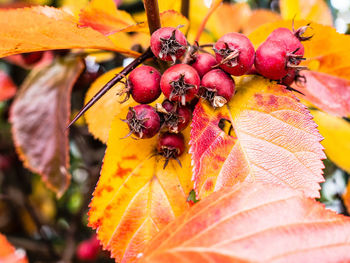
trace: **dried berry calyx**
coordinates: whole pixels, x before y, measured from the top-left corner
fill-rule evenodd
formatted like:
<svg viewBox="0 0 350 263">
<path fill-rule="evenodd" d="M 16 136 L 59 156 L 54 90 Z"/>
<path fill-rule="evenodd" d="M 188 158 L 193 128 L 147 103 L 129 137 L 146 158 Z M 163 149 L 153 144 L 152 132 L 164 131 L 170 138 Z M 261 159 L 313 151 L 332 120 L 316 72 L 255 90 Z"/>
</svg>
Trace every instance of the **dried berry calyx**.
<svg viewBox="0 0 350 263">
<path fill-rule="evenodd" d="M 183 34 L 178 28 L 169 27 L 165 27 L 159 29 L 152 34 L 151 39 L 151 50 L 155 56 L 162 60 L 176 62 L 176 59 L 180 58 L 185 52 L 187 48 L 187 42 L 186 38 Z"/>
<path fill-rule="evenodd" d="M 181 167 L 181 164 L 178 158 L 178 157 L 182 155 L 185 149 L 184 136 L 180 133 L 167 133 L 169 132 L 161 134 L 158 145 L 158 154 L 164 157 L 166 160 L 163 167 L 165 170 L 165 168 L 169 162 L 170 159 L 175 159 L 179 164 Z"/>
<path fill-rule="evenodd" d="M 143 139 L 150 138 L 157 134 L 160 128 L 160 118 L 155 109 L 148 105 L 137 105 L 137 106 L 129 108 L 129 111 L 124 121 L 128 124 L 130 131 L 125 137 L 127 137 L 133 134 L 137 136 L 137 138 Z"/>
<path fill-rule="evenodd" d="M 226 46 L 225 47 L 220 49 L 216 49 L 214 45 L 213 49 L 215 53 L 220 55 L 223 58 L 218 65 L 218 66 L 224 64 L 228 65 L 229 67 L 233 67 L 238 65 L 238 57 L 240 52 L 236 49 L 231 49 L 227 43 L 225 42 L 222 43 Z"/>
<path fill-rule="evenodd" d="M 171 81 L 170 84 L 172 88 L 172 90 L 169 96 L 169 100 L 173 100 L 171 99 L 175 96 L 181 97 L 181 101 L 182 105 L 185 105 L 186 101 L 186 95 L 188 91 L 189 90 L 195 88 L 196 86 L 185 81 L 185 75 L 181 73 L 179 79 Z"/>
<path fill-rule="evenodd" d="M 177 133 L 185 129 L 188 125 L 191 119 L 192 112 L 191 111 L 188 106 L 181 106 L 177 104 L 179 103 L 168 101 L 170 100 L 166 100 L 161 104 L 157 104 L 156 106 L 156 110 L 161 114 L 163 122 L 162 127 L 164 127 L 170 131 L 170 132 Z"/>
</svg>

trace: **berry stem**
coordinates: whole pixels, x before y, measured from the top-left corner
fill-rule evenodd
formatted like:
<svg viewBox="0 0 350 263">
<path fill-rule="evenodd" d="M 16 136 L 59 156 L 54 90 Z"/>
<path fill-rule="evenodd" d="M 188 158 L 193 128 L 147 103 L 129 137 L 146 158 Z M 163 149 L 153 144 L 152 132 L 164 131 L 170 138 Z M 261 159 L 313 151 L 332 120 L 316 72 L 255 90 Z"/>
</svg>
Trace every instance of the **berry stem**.
<svg viewBox="0 0 350 263">
<path fill-rule="evenodd" d="M 161 27 L 160 17 L 159 12 L 158 1 L 156 0 L 144 0 L 144 6 L 146 11 L 148 24 L 150 32 L 150 34 L 151 34 Z"/>
<path fill-rule="evenodd" d="M 187 18 L 189 18 L 190 1 L 191 0 L 182 0 L 181 3 L 181 14 Z"/>
<path fill-rule="evenodd" d="M 133 61 L 127 66 L 118 74 L 114 77 L 99 90 L 90 100 L 79 112 L 69 124 L 67 128 L 68 128 L 78 120 L 88 109 L 92 106 L 109 90 L 120 81 L 129 73 L 145 60 L 152 57 L 154 55 L 153 54 L 149 47 L 144 53 Z"/>
<path fill-rule="evenodd" d="M 221 4 L 223 0 L 218 0 L 220 1 L 213 1 L 213 2 L 202 22 L 197 32 L 197 34 L 195 38 L 195 42 L 199 42 L 200 37 L 205 28 L 206 24 L 210 17 L 214 12 Z"/>
</svg>

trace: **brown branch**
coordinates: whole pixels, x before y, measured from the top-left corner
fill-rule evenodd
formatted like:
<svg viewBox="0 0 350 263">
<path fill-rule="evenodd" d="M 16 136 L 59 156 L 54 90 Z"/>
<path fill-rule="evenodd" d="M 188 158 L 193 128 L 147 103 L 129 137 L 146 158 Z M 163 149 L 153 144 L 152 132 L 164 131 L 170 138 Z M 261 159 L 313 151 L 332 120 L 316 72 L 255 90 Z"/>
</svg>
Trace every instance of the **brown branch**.
<svg viewBox="0 0 350 263">
<path fill-rule="evenodd" d="M 159 11 L 158 2 L 157 0 L 144 0 L 144 6 L 146 11 L 148 24 L 150 32 L 150 34 L 151 34 L 158 29 L 162 27 L 161 26 Z"/>
<path fill-rule="evenodd" d="M 88 109 L 92 106 L 109 90 L 120 81 L 129 73 L 140 64 L 147 59 L 153 56 L 153 54 L 150 49 L 149 47 L 144 53 L 133 61 L 127 66 L 118 74 L 102 87 L 90 100 L 79 112 L 69 124 L 67 128 L 68 128 L 78 120 Z"/>
<path fill-rule="evenodd" d="M 188 20 L 189 16 L 190 2 L 190 0 L 182 0 L 181 3 L 181 14 L 187 18 Z"/>
</svg>

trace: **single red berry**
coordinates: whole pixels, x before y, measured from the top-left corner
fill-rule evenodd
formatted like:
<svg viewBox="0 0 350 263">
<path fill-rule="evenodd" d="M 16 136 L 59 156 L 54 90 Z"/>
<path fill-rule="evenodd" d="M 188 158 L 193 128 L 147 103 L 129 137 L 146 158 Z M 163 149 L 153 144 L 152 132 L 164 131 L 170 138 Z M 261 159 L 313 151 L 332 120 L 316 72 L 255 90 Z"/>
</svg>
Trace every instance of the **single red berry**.
<svg viewBox="0 0 350 263">
<path fill-rule="evenodd" d="M 238 33 L 229 33 L 221 37 L 214 46 L 214 50 L 216 55 L 216 60 L 220 67 L 228 73 L 235 76 L 239 76 L 244 74 L 250 70 L 254 62 L 254 48 L 251 42 L 247 37 L 242 34 Z"/>
<path fill-rule="evenodd" d="M 42 58 L 44 54 L 44 51 L 37 51 L 39 52 L 23 53 L 21 54 L 24 61 L 27 65 L 32 65 L 40 61 Z"/>
<path fill-rule="evenodd" d="M 269 40 L 275 41 L 279 41 L 283 42 L 286 46 L 287 52 L 303 57 L 304 55 L 304 47 L 300 41 L 295 35 L 292 31 L 286 28 L 277 28 L 270 34 L 266 41 L 271 41 Z M 300 64 L 300 60 L 295 62 Z"/>
<path fill-rule="evenodd" d="M 130 129 L 130 133 L 126 137 L 132 134 L 136 135 L 139 138 L 143 139 L 150 138 L 157 134 L 160 128 L 160 118 L 154 108 L 148 105 L 142 104 L 143 105 L 138 105 L 130 108 L 125 120 L 122 120 L 127 123 Z"/>
<path fill-rule="evenodd" d="M 304 67 L 296 65 L 298 60 L 302 59 L 300 55 L 296 55 L 293 53 L 288 52 L 286 45 L 281 41 L 276 41 L 270 40 L 266 41 L 259 46 L 256 52 L 255 60 L 254 64 L 257 72 L 267 78 L 274 80 L 280 80 L 287 75 L 289 69 L 303 69 Z"/>
<path fill-rule="evenodd" d="M 177 64 L 167 69 L 163 74 L 161 78 L 160 86 L 162 91 L 167 98 L 171 101 L 179 101 L 183 106 L 187 102 L 192 100 L 198 92 L 199 87 L 200 83 L 200 78 L 196 70 L 192 67 L 186 64 Z"/>
<path fill-rule="evenodd" d="M 171 132 L 177 133 L 185 129 L 191 121 L 192 113 L 189 107 L 187 106 L 181 106 L 177 104 L 179 103 L 172 102 L 168 100 L 165 100 L 162 104 L 157 110 L 162 114 L 163 122 L 163 126 L 165 127 Z"/>
<path fill-rule="evenodd" d="M 210 54 L 206 53 L 200 53 L 202 54 L 197 54 L 194 61 L 191 65 L 198 73 L 201 78 L 208 72 L 213 69 L 213 68 L 217 63 L 215 57 Z"/>
<path fill-rule="evenodd" d="M 136 102 L 143 104 L 147 104 L 152 102 L 160 96 L 161 92 L 160 85 L 160 81 L 161 75 L 158 70 L 150 66 L 142 65 L 131 72 L 128 78 L 127 83 L 126 92 L 131 95 Z M 126 100 L 129 96 L 127 95 Z"/>
<path fill-rule="evenodd" d="M 161 134 L 158 145 L 158 153 L 166 158 L 165 165 L 164 163 L 164 168 L 165 168 L 171 158 L 176 159 L 179 163 L 181 167 L 181 164 L 178 159 L 178 157 L 182 155 L 185 149 L 184 136 L 180 133 L 167 133 L 169 132 Z"/>
<path fill-rule="evenodd" d="M 100 246 L 99 242 L 95 236 L 93 236 L 93 237 L 87 240 L 83 241 L 79 244 L 77 248 L 76 253 L 78 259 L 84 261 L 92 261 L 96 260 L 100 250 Z"/>
<path fill-rule="evenodd" d="M 213 107 L 221 107 L 229 101 L 232 97 L 234 93 L 235 89 L 235 83 L 231 76 L 227 74 L 227 73 L 220 69 L 215 69 L 210 71 L 204 75 L 201 81 L 201 87 L 203 91 L 201 95 L 211 103 Z"/>
<path fill-rule="evenodd" d="M 186 50 L 187 42 L 186 38 L 182 32 L 176 28 L 170 27 L 164 27 L 157 30 L 152 34 L 151 39 L 151 49 L 154 55 L 158 58 L 165 61 L 173 61 L 173 63 L 184 54 Z"/>
</svg>

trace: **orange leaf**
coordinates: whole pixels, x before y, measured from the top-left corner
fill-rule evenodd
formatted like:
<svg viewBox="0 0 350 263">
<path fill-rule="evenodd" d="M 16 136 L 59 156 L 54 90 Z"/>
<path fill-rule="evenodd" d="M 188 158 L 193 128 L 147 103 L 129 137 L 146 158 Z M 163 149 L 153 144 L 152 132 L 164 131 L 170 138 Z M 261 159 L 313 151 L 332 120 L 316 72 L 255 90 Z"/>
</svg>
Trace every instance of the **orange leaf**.
<svg viewBox="0 0 350 263">
<path fill-rule="evenodd" d="M 268 23 L 279 21 L 283 18 L 277 13 L 269 10 L 263 9 L 257 9 L 252 12 L 249 18 L 242 26 L 244 34 L 249 34 L 262 25 Z"/>
<path fill-rule="evenodd" d="M 305 19 L 309 20 L 326 25 L 333 25 L 333 20 L 332 16 L 331 11 L 328 7 L 326 1 L 322 0 L 280 0 L 279 4 L 281 12 L 283 19 L 297 19 L 295 20 Z"/>
<path fill-rule="evenodd" d="M 107 35 L 115 33 L 135 24 L 135 22 L 131 15 L 125 11 L 118 10 L 115 4 L 114 0 L 106 0 L 102 1 L 98 0 L 92 0 L 81 12 L 79 22 L 81 26 L 90 27 L 96 30 L 105 35 Z"/>
<path fill-rule="evenodd" d="M 310 198 L 305 198 L 301 193 L 280 185 L 259 183 L 254 184 L 240 184 L 213 194 L 201 201 L 169 225 L 151 241 L 141 258 L 142 263 L 150 262 L 154 263 L 161 262 L 224 263 L 243 262 L 350 262 L 349 248 L 350 222 L 349 218 L 326 209 L 324 205 Z"/>
<path fill-rule="evenodd" d="M 2 101 L 7 100 L 11 98 L 16 94 L 17 88 L 15 84 L 14 84 L 12 80 L 5 72 L 0 70 L 0 101 Z"/>
<path fill-rule="evenodd" d="M 9 243 L 4 235 L 0 234 L 0 262 L 3 263 L 28 263 L 25 253 L 23 250 L 18 250 L 16 251 L 14 247 Z"/>
<path fill-rule="evenodd" d="M 10 120 L 12 124 L 12 131 L 17 152 L 27 168 L 42 175 L 43 179 L 50 188 L 56 192 L 58 196 L 61 196 L 69 185 L 70 177 L 68 170 L 69 163 L 67 127 L 70 115 L 70 97 L 71 89 L 84 67 L 80 60 L 69 58 L 64 60 L 58 59 L 50 66 L 39 70 L 32 70 L 24 82 L 12 106 Z"/>
<path fill-rule="evenodd" d="M 183 168 L 174 160 L 170 161 L 167 167 L 163 170 L 164 158 L 155 155 L 158 138 L 135 140 L 131 138 L 120 139 L 129 132 L 128 126 L 119 119 L 126 117 L 128 109 L 124 108 L 115 118 L 112 124 L 107 144 L 107 148 L 99 181 L 95 190 L 93 199 L 90 205 L 89 218 L 89 225 L 97 230 L 98 238 L 103 245 L 104 249 L 108 249 L 117 262 L 134 262 L 138 254 L 142 252 L 147 242 L 162 228 L 188 208 L 186 199 L 192 188 L 191 177 L 191 162 L 189 154 L 184 154 L 179 158 Z M 185 134 L 188 142 L 189 130 Z"/>
<path fill-rule="evenodd" d="M 88 48 L 105 49 L 136 56 L 137 53 L 114 44 L 106 37 L 100 33 L 90 28 L 79 28 L 75 18 L 62 10 L 50 7 L 46 7 L 36 6 L 36 7 L 16 9 L 10 9 L 0 10 L 0 57 L 21 53 L 55 49 Z"/>
<path fill-rule="evenodd" d="M 196 107 L 193 116 L 190 144 L 194 169 L 193 177 L 195 182 L 195 189 L 199 198 L 203 198 L 212 192 L 220 189 L 224 186 L 231 186 L 241 181 L 258 181 L 273 182 L 289 186 L 304 192 L 307 196 L 318 197 L 320 188 L 319 183 L 323 181 L 322 172 L 323 164 L 320 159 L 326 158 L 320 143 L 321 137 L 316 128 L 316 124 L 312 121 L 312 117 L 304 105 L 300 104 L 293 94 L 281 86 L 260 77 L 244 77 L 237 86 L 237 92 L 228 105 L 220 109 L 215 110 L 206 103 L 199 102 Z M 223 131 L 219 126 L 228 125 L 230 120 L 233 128 L 230 136 Z"/>
<path fill-rule="evenodd" d="M 350 53 L 347 48 L 350 44 L 350 36 L 337 33 L 335 29 L 331 27 L 312 23 L 310 28 L 304 35 L 313 35 L 312 40 L 303 42 L 305 49 L 305 57 L 308 59 L 303 63 L 309 67 L 311 71 L 301 73 L 307 77 L 304 85 L 300 86 L 294 85 L 293 88 L 297 89 L 306 95 L 306 99 L 324 111 L 341 116 L 350 116 L 350 100 L 348 99 L 350 95 L 350 91 L 348 84 L 350 69 Z M 285 27 L 291 29 L 292 21 L 281 21 L 262 26 L 251 34 L 250 38 L 256 47 L 265 40 L 270 33 L 275 29 L 279 27 Z M 295 28 L 305 25 L 309 22 L 306 21 L 296 21 Z"/>
</svg>

